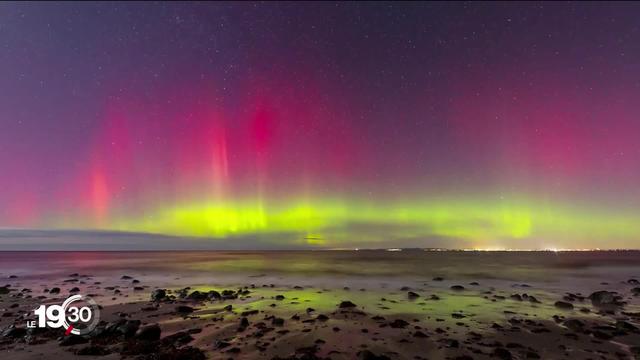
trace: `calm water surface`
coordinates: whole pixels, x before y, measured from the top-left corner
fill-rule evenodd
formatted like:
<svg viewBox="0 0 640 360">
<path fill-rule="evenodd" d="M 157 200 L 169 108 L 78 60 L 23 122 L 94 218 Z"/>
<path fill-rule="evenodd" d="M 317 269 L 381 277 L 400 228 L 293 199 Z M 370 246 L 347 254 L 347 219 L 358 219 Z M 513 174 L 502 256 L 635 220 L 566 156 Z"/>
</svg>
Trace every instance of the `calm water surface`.
<svg viewBox="0 0 640 360">
<path fill-rule="evenodd" d="M 579 278 L 592 280 L 640 276 L 640 251 L 566 252 L 475 252 L 447 251 L 443 252 L 413 250 L 400 252 L 378 251 L 265 251 L 257 252 L 235 251 L 155 252 L 0 252 L 0 276 L 17 275 L 23 277 L 59 276 L 74 272 L 98 275 L 120 274 L 126 272 L 188 276 L 245 276 L 250 277 L 269 276 L 314 278 L 319 277 L 335 278 L 348 277 L 371 278 L 419 278 L 430 279 L 436 276 L 458 279 L 499 279 L 515 281 L 556 281 L 565 278 Z"/>
</svg>

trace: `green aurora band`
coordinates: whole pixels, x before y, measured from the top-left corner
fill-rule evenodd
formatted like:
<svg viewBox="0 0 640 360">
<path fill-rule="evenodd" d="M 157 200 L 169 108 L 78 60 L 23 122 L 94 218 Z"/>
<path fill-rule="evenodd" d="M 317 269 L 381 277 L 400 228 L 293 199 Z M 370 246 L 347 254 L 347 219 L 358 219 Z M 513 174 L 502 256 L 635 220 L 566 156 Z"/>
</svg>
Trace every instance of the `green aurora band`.
<svg viewBox="0 0 640 360">
<path fill-rule="evenodd" d="M 204 201 L 195 201 L 174 205 L 159 206 L 151 210 L 143 211 L 143 216 L 127 215 L 113 218 L 104 229 L 112 230 L 164 234 L 205 238 L 213 241 L 245 236 L 269 236 L 272 242 L 326 248 L 389 246 L 388 244 L 403 244 L 402 240 L 415 240 L 422 244 L 429 244 L 428 239 L 459 240 L 451 242 L 465 248 L 484 249 L 537 249 L 570 248 L 573 239 L 582 239 L 584 244 L 596 247 L 604 241 L 612 248 L 626 248 L 640 233 L 640 224 L 633 212 L 612 214 L 599 212 L 588 207 L 553 206 L 531 200 L 499 201 L 483 199 L 465 200 L 434 198 L 417 201 L 389 201 L 384 203 L 358 200 L 344 201 L 333 199 L 311 199 L 306 198 L 296 201 L 284 202 L 248 201 L 226 202 L 217 205 Z M 78 223 L 61 222 L 64 227 L 80 228 L 90 221 L 82 221 Z"/>
</svg>

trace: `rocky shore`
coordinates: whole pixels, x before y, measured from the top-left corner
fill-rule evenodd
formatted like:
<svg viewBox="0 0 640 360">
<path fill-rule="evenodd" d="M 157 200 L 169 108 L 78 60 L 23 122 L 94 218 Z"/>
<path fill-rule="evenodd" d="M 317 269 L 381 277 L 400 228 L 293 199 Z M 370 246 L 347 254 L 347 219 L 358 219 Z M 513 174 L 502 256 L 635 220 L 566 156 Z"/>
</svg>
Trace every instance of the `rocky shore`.
<svg viewBox="0 0 640 360">
<path fill-rule="evenodd" d="M 5 276 L 6 284 L 0 287 L 0 352 L 8 359 L 77 358 L 126 359 L 477 359 L 640 359 L 640 284 L 636 278 L 615 280 L 615 292 L 610 283 L 596 284 L 590 293 L 554 292 L 529 284 L 514 283 L 504 287 L 486 286 L 480 281 L 461 283 L 437 277 L 400 287 L 334 288 L 252 282 L 233 286 L 220 287 L 201 284 L 178 288 L 164 288 L 129 274 L 112 281 L 87 275 L 73 274 L 44 285 L 22 280 L 15 276 Z M 41 303 L 60 303 L 74 292 L 89 295 L 102 306 L 102 318 L 97 328 L 87 336 L 65 335 L 63 329 L 26 329 L 26 321 L 35 318 L 32 311 Z"/>
</svg>

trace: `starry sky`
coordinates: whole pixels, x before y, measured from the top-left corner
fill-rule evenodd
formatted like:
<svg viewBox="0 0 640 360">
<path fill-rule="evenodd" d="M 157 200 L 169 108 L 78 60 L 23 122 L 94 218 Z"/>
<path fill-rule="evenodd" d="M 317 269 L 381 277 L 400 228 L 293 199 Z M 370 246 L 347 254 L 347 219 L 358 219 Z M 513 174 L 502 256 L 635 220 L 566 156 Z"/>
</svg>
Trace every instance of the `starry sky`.
<svg viewBox="0 0 640 360">
<path fill-rule="evenodd" d="M 201 247 L 319 248 L 436 247 L 459 248 L 640 248 L 640 5 L 631 3 L 422 3 L 0 3 L 0 233 L 0 244 L 17 244 L 16 231 L 37 232 L 39 247 L 54 246 L 72 233 L 97 248 L 134 237 L 136 246 L 152 249 L 164 241 L 179 247 L 182 237 Z"/>
</svg>

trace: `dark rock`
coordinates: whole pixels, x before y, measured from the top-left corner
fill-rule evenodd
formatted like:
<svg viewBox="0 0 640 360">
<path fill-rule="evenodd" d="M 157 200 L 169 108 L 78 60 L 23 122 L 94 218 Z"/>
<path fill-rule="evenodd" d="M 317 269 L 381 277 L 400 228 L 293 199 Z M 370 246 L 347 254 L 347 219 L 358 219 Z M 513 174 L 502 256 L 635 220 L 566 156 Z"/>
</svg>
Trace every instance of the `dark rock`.
<svg viewBox="0 0 640 360">
<path fill-rule="evenodd" d="M 276 295 L 275 298 L 275 300 L 284 300 L 285 298 L 285 296 L 283 295 Z"/>
<path fill-rule="evenodd" d="M 323 314 L 320 314 L 315 318 L 320 321 L 325 321 L 329 320 L 329 317 L 328 316 Z"/>
<path fill-rule="evenodd" d="M 134 336 L 138 330 L 141 324 L 140 320 L 126 320 L 120 324 L 116 329 L 117 331 L 125 336 L 125 338 L 129 338 Z"/>
<path fill-rule="evenodd" d="M 424 333 L 420 331 L 415 331 L 417 332 L 414 332 L 413 336 L 419 338 L 428 338 L 429 336 Z"/>
<path fill-rule="evenodd" d="M 72 335 L 68 336 L 65 336 L 59 343 L 60 346 L 71 346 L 80 344 L 84 344 L 88 342 L 88 341 L 89 340 L 82 336 Z"/>
<path fill-rule="evenodd" d="M 59 294 L 61 290 L 60 289 L 59 287 L 54 287 L 48 292 L 51 294 Z"/>
<path fill-rule="evenodd" d="M 163 300 L 166 296 L 166 290 L 164 289 L 155 289 L 151 294 L 151 300 L 154 301 L 159 301 Z"/>
<path fill-rule="evenodd" d="M 618 330 L 632 332 L 638 332 L 638 327 L 626 321 L 621 320 L 617 320 L 615 326 Z"/>
<path fill-rule="evenodd" d="M 529 351 L 526 351 L 525 355 L 527 359 L 539 359 L 541 358 L 539 354 L 536 352 L 532 350 L 527 350 Z"/>
<path fill-rule="evenodd" d="M 172 345 L 177 347 L 185 345 L 194 340 L 194 339 L 189 333 L 189 332 L 182 331 L 177 333 L 176 333 L 166 337 L 162 338 L 161 343 L 162 343 L 166 345 Z"/>
<path fill-rule="evenodd" d="M 562 301 L 556 301 L 554 304 L 554 306 L 560 309 L 563 309 L 568 310 L 573 309 L 573 305 L 570 303 Z"/>
<path fill-rule="evenodd" d="M 182 299 L 185 298 L 188 294 L 189 287 L 188 287 L 176 291 L 177 296 Z"/>
<path fill-rule="evenodd" d="M 512 294 L 510 297 L 512 300 L 521 301 L 523 300 L 522 296 L 519 294 Z"/>
<path fill-rule="evenodd" d="M 407 294 L 408 298 L 412 300 L 420 297 L 420 295 L 414 292 L 410 291 Z"/>
<path fill-rule="evenodd" d="M 359 360 L 390 360 L 390 358 L 384 355 L 377 355 L 372 352 L 368 350 L 364 350 L 357 353 L 357 355 Z"/>
<path fill-rule="evenodd" d="M 631 293 L 634 295 L 640 295 L 640 287 L 636 287 L 631 289 Z"/>
<path fill-rule="evenodd" d="M 208 299 L 209 297 L 207 293 L 203 293 L 198 291 L 193 291 L 193 292 L 189 294 L 186 298 L 190 300 L 199 301 L 203 301 Z"/>
<path fill-rule="evenodd" d="M 249 326 L 249 322 L 247 318 L 246 317 L 242 317 L 240 323 L 238 330 L 239 331 L 243 331 Z"/>
<path fill-rule="evenodd" d="M 130 276 L 124 275 L 120 278 L 123 280 L 131 280 L 134 279 Z"/>
<path fill-rule="evenodd" d="M 214 290 L 210 290 L 207 294 L 209 299 L 212 300 L 219 300 L 223 297 L 222 296 L 219 292 Z"/>
<path fill-rule="evenodd" d="M 479 286 L 479 283 L 477 282 L 472 282 L 470 283 L 469 284 L 469 285 L 474 286 Z"/>
<path fill-rule="evenodd" d="M 228 311 L 232 311 L 233 307 L 231 304 L 226 305 L 223 309 L 223 310 Z"/>
<path fill-rule="evenodd" d="M 563 322 L 563 325 L 569 329 L 575 332 L 583 332 L 584 328 L 584 324 L 582 321 L 575 319 L 571 319 Z"/>
<path fill-rule="evenodd" d="M 389 326 L 392 328 L 404 328 L 410 324 L 404 320 L 401 319 L 397 319 L 390 323 L 389 322 Z"/>
<path fill-rule="evenodd" d="M 68 291 L 70 292 L 68 293 L 75 293 L 80 292 L 80 289 L 78 287 L 74 287 Z"/>
<path fill-rule="evenodd" d="M 443 339 L 443 341 L 446 347 L 451 348 L 459 348 L 459 344 L 458 340 L 454 339 Z"/>
<path fill-rule="evenodd" d="M 345 309 L 346 308 L 355 308 L 356 306 L 357 305 L 352 302 L 347 300 L 348 301 L 343 301 L 339 304 L 339 308 Z"/>
<path fill-rule="evenodd" d="M 237 298 L 237 294 L 232 290 L 224 289 L 221 294 L 221 298 L 225 300 L 234 299 L 235 299 Z"/>
<path fill-rule="evenodd" d="M 636 279 L 632 279 L 634 278 L 627 280 L 627 283 L 632 285 L 636 285 L 640 284 L 640 281 Z"/>
<path fill-rule="evenodd" d="M 148 325 L 141 328 L 135 333 L 135 337 L 140 340 L 147 341 L 155 341 L 160 339 L 161 333 L 161 327 L 157 324 L 151 324 L 153 325 Z"/>
<path fill-rule="evenodd" d="M 461 291 L 465 289 L 463 286 L 459 285 L 454 285 L 449 288 L 452 290 L 457 291 Z"/>
<path fill-rule="evenodd" d="M 459 313 L 453 313 L 451 314 L 452 318 L 457 319 L 461 319 L 467 317 L 463 314 Z"/>
<path fill-rule="evenodd" d="M 241 316 L 246 317 L 246 316 L 255 315 L 259 313 L 259 310 L 255 309 L 251 310 L 243 311 L 241 314 Z"/>
<path fill-rule="evenodd" d="M 103 356 L 108 355 L 112 352 L 111 351 L 105 347 L 98 345 L 90 345 L 80 349 L 75 352 L 76 355 L 85 356 Z"/>
<path fill-rule="evenodd" d="M 512 354 L 507 349 L 503 348 L 496 348 L 493 353 L 493 356 L 503 360 L 509 360 L 513 359 Z"/>
<path fill-rule="evenodd" d="M 2 286 L 4 287 L 0 287 L 0 295 L 4 295 L 9 293 L 10 290 L 9 289 L 7 286 Z"/>
<path fill-rule="evenodd" d="M 441 277 L 435 277 L 431 280 L 436 281 L 442 281 L 445 280 Z"/>
<path fill-rule="evenodd" d="M 285 320 L 281 318 L 273 318 L 272 321 L 272 325 L 277 326 L 283 326 L 285 322 Z"/>
<path fill-rule="evenodd" d="M 117 336 L 121 335 L 121 333 L 119 329 L 128 321 L 124 319 L 120 319 L 118 320 L 107 324 L 102 328 L 103 327 L 98 327 L 92 334 L 93 336 L 112 335 Z M 103 329 L 102 331 L 99 329 Z"/>
<path fill-rule="evenodd" d="M 593 331 L 592 334 L 595 338 L 603 340 L 609 340 L 613 338 L 613 337 L 611 334 L 604 332 L 600 330 L 595 330 L 597 331 Z"/>
<path fill-rule="evenodd" d="M 157 360 L 155 359 L 164 360 L 205 360 L 206 356 L 203 351 L 195 347 L 189 346 L 185 346 L 187 347 L 177 348 L 173 347 L 163 348 L 153 351 L 153 353 L 145 357 L 139 357 L 136 359 L 143 360 Z"/>
<path fill-rule="evenodd" d="M 194 312 L 194 308 L 184 305 L 180 305 L 175 308 L 176 312 L 183 314 L 186 314 Z"/>
<path fill-rule="evenodd" d="M 620 296 L 613 292 L 605 291 L 598 291 L 593 293 L 588 297 L 591 301 L 593 305 L 598 307 L 609 306 L 620 306 L 622 305 Z"/>
<path fill-rule="evenodd" d="M 219 349 L 223 349 L 231 345 L 229 344 L 231 343 L 221 340 L 216 340 L 214 344 L 214 349 L 218 350 Z"/>
<path fill-rule="evenodd" d="M 23 328 L 18 328 L 13 325 L 11 325 L 5 329 L 0 333 L 0 337 L 5 338 L 11 338 L 15 339 L 23 337 L 27 334 L 27 330 Z"/>
</svg>

